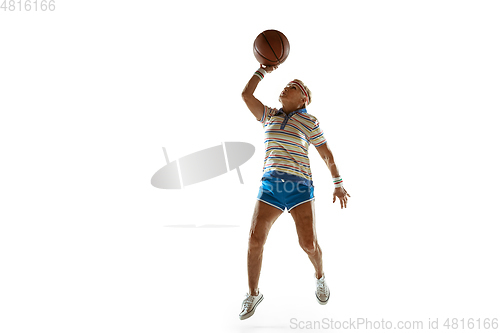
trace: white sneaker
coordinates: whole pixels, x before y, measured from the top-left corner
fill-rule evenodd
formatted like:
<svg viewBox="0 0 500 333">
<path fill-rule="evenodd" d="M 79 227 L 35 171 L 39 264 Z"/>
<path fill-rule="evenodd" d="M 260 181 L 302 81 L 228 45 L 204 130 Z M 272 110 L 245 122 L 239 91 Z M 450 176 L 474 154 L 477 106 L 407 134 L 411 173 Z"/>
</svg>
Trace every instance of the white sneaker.
<svg viewBox="0 0 500 333">
<path fill-rule="evenodd" d="M 253 296 L 247 293 L 245 298 L 242 304 L 242 310 L 240 314 L 239 313 L 240 320 L 243 320 L 248 318 L 252 316 L 254 313 L 257 306 L 263 299 L 263 295 L 259 292 L 259 295 L 255 296 Z"/>
<path fill-rule="evenodd" d="M 316 297 L 319 304 L 323 305 L 327 304 L 330 296 L 330 292 L 325 280 L 325 276 L 323 273 L 323 275 L 320 279 L 316 279 L 316 275 L 315 273 L 316 285 Z"/>
</svg>

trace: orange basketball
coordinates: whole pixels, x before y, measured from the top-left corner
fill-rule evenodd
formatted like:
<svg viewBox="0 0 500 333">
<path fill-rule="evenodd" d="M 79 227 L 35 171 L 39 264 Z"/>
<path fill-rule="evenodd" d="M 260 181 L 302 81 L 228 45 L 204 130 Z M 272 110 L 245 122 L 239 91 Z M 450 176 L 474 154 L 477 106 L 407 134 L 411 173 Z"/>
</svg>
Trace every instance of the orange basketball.
<svg viewBox="0 0 500 333">
<path fill-rule="evenodd" d="M 258 35 L 254 42 L 253 48 L 254 54 L 259 63 L 268 66 L 273 66 L 278 65 L 284 62 L 287 58 L 289 54 L 290 49 L 290 45 L 286 36 L 282 33 L 276 30 L 266 30 Z"/>
</svg>

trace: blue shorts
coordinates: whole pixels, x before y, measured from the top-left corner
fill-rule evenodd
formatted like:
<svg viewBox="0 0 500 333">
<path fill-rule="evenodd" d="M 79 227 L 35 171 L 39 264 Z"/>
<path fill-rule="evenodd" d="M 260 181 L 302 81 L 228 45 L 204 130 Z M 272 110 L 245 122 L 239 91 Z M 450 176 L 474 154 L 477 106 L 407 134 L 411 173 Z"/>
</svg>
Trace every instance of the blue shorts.
<svg viewBox="0 0 500 333">
<path fill-rule="evenodd" d="M 264 177 L 258 193 L 257 199 L 277 208 L 283 211 L 286 209 L 289 211 L 295 207 L 303 203 L 314 200 L 314 185 L 304 185 L 303 183 L 271 177 Z"/>
</svg>

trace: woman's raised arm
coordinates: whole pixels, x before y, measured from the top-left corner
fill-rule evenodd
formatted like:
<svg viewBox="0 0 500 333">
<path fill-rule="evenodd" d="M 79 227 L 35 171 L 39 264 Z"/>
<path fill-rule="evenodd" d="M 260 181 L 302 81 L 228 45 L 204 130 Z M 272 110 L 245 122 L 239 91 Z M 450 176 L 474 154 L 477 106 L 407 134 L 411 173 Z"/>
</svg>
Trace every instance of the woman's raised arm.
<svg viewBox="0 0 500 333">
<path fill-rule="evenodd" d="M 265 74 L 262 72 L 269 73 L 276 69 L 279 66 L 273 66 L 273 67 L 261 65 L 261 67 L 251 78 L 248 82 L 244 89 L 242 93 L 242 97 L 248 108 L 253 113 L 257 120 L 259 120 L 262 118 L 264 110 L 264 105 L 254 96 L 254 92 L 258 84 L 263 78 Z"/>
</svg>

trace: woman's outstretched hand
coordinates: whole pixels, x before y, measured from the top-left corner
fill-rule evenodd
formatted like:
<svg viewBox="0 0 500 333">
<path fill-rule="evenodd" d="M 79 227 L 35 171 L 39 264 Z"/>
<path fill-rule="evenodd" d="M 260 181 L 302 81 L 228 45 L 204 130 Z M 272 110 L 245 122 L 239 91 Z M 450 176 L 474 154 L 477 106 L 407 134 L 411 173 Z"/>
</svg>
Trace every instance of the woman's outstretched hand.
<svg viewBox="0 0 500 333">
<path fill-rule="evenodd" d="M 341 205 L 341 209 L 346 208 L 347 203 L 348 199 L 347 197 L 351 197 L 343 187 L 338 187 L 340 188 L 335 188 L 333 195 L 333 203 L 335 203 L 336 199 L 336 197 L 338 197 Z"/>
<path fill-rule="evenodd" d="M 278 67 L 278 65 L 273 66 L 269 66 L 263 65 L 261 63 L 260 67 L 266 71 L 267 73 L 271 73 L 272 71 L 277 69 Z"/>
</svg>

